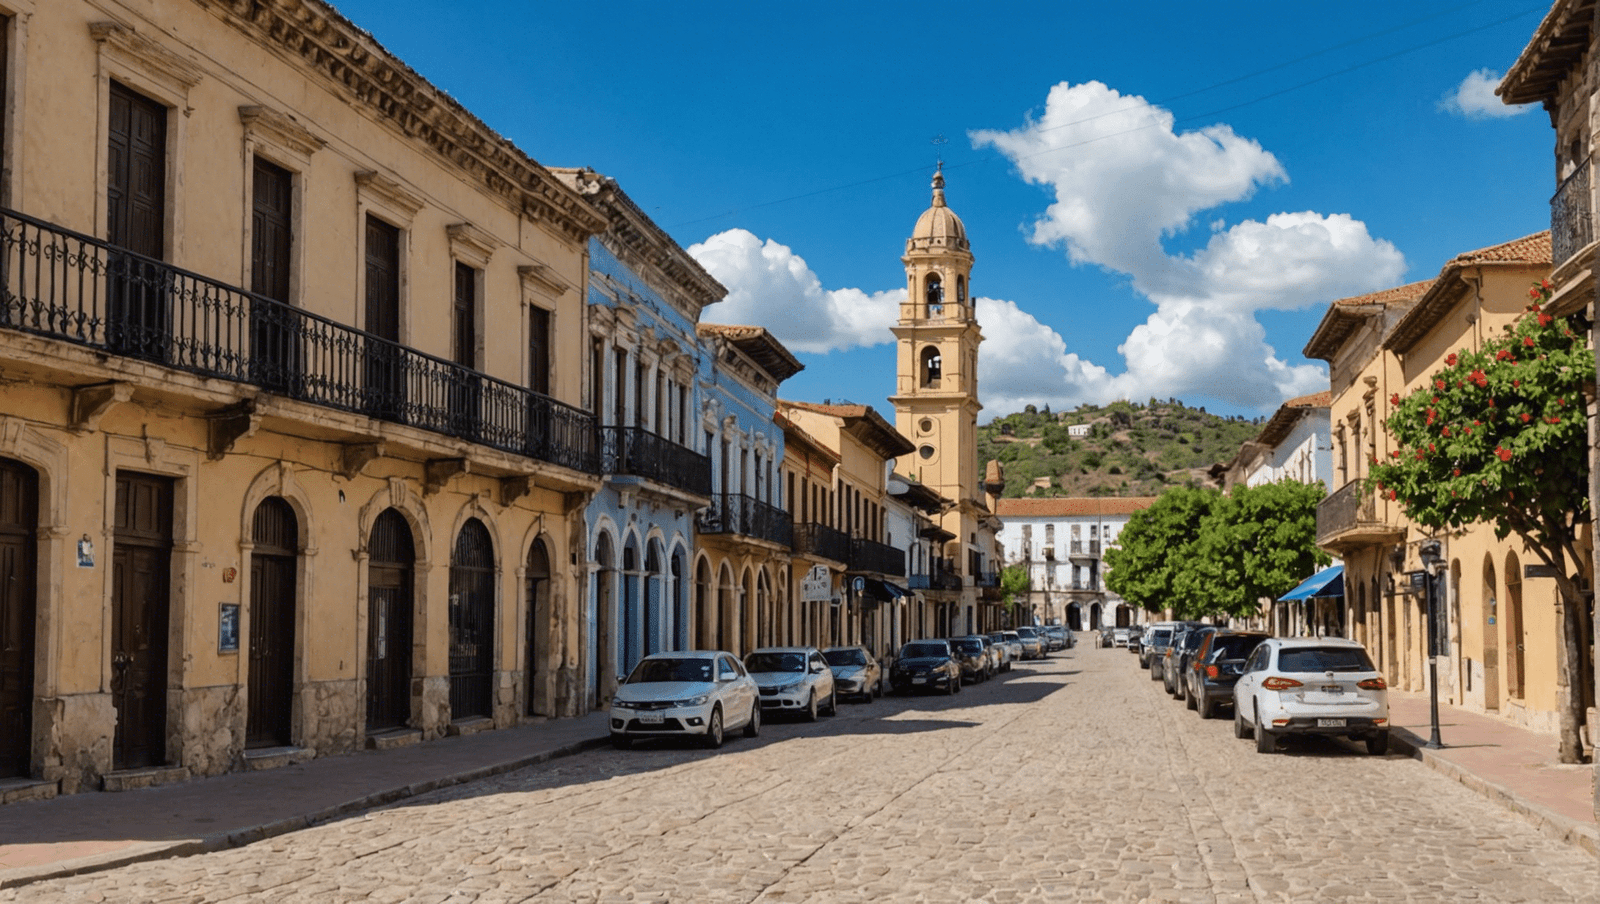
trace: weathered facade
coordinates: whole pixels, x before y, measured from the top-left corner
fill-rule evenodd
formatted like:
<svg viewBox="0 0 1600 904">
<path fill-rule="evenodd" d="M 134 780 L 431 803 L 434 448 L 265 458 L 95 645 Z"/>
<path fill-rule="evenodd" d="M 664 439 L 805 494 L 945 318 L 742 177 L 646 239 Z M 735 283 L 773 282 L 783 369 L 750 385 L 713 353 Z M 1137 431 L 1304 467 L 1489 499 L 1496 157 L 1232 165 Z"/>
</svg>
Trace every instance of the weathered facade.
<svg viewBox="0 0 1600 904">
<path fill-rule="evenodd" d="M 1026 605 L 1037 622 L 1063 624 L 1075 631 L 1095 630 L 1105 626 L 1127 626 L 1143 621 L 1144 614 L 1105 586 L 1107 569 L 1102 557 L 1134 514 L 1153 505 L 1155 497 L 1061 497 L 1049 498 L 998 499 L 994 506 L 1003 526 L 998 535 L 1006 564 L 1026 567 L 1030 581 Z"/>
<path fill-rule="evenodd" d="M 585 505 L 599 484 L 594 430 L 584 402 L 584 343 L 584 302 L 587 239 L 607 223 L 587 202 L 319 0 L 248 3 L 0 0 L 0 38 L 5 50 L 0 230 L 0 513 L 8 589 L 2 591 L 7 652 L 0 666 L 0 771 L 43 793 L 181 778 L 584 711 L 580 622 Z"/>
</svg>

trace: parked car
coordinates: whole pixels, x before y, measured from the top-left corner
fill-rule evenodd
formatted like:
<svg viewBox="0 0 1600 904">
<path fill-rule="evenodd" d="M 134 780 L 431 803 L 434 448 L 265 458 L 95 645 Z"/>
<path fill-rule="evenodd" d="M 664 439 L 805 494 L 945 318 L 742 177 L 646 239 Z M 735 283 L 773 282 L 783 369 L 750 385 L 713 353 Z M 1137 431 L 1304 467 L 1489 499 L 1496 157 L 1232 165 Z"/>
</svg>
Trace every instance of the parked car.
<svg viewBox="0 0 1600 904">
<path fill-rule="evenodd" d="M 890 682 L 892 690 L 897 693 L 941 689 L 951 695 L 961 690 L 961 667 L 953 657 L 949 643 L 943 640 L 920 640 L 904 644 L 890 670 Z"/>
<path fill-rule="evenodd" d="M 1013 632 L 999 631 L 989 635 L 992 640 L 1005 646 L 1008 659 L 1006 670 L 1009 671 L 1012 664 L 1023 659 L 1023 651 L 1021 641 Z"/>
<path fill-rule="evenodd" d="M 1140 643 L 1140 665 L 1148 669 L 1152 680 L 1156 680 L 1161 677 L 1158 667 L 1159 663 L 1158 658 L 1170 646 L 1177 622 L 1166 621 L 1155 623 L 1147 627 Z"/>
<path fill-rule="evenodd" d="M 1183 700 L 1187 694 L 1187 686 L 1184 681 L 1184 672 L 1194 652 L 1206 635 L 1217 630 L 1212 626 L 1193 624 L 1180 625 L 1175 634 L 1173 643 L 1165 655 L 1163 669 L 1163 681 L 1168 694 L 1179 700 Z"/>
<path fill-rule="evenodd" d="M 1041 631 L 1047 642 L 1048 651 L 1056 651 L 1068 649 L 1074 645 L 1074 640 L 1072 632 L 1062 625 L 1048 625 L 1043 627 Z"/>
<path fill-rule="evenodd" d="M 834 716 L 837 710 L 837 697 L 833 673 L 821 652 L 813 647 L 763 647 L 746 655 L 744 665 L 759 688 L 762 709 L 797 714 L 809 721 L 816 721 L 819 712 Z"/>
<path fill-rule="evenodd" d="M 1233 691 L 1235 707 L 1235 735 L 1241 738 L 1254 737 L 1258 752 L 1272 753 L 1281 737 L 1294 734 L 1336 735 L 1364 741 L 1370 755 L 1386 754 L 1389 740 L 1389 713 L 1386 683 L 1361 643 L 1341 638 L 1270 638 L 1258 644 L 1247 659 Z"/>
<path fill-rule="evenodd" d="M 839 695 L 859 697 L 865 702 L 870 702 L 881 694 L 882 669 L 874 656 L 862 646 L 831 647 L 822 651 L 824 657 L 833 673 L 836 691 Z"/>
<path fill-rule="evenodd" d="M 1023 648 L 1023 659 L 1043 659 L 1046 655 L 1043 642 L 1033 627 L 1029 626 L 1019 626 L 1009 633 L 1016 634 Z"/>
<path fill-rule="evenodd" d="M 1209 719 L 1215 716 L 1218 707 L 1223 704 L 1232 705 L 1233 688 L 1251 651 L 1270 635 L 1263 633 L 1218 630 L 1205 636 L 1192 658 L 1191 666 L 1185 671 L 1188 707 L 1197 710 L 1202 719 Z"/>
<path fill-rule="evenodd" d="M 1143 648 L 1143 641 L 1148 628 L 1144 626 L 1130 626 L 1127 644 L 1127 649 L 1132 653 L 1140 657 L 1140 668 L 1146 667 L 1142 658 Z"/>
<path fill-rule="evenodd" d="M 1095 647 L 1100 648 L 1110 648 L 1117 645 L 1115 635 L 1116 629 L 1111 626 L 1103 626 L 1095 632 Z"/>
<path fill-rule="evenodd" d="M 983 640 L 991 658 L 991 674 L 1010 671 L 1012 660 L 1010 645 L 1006 643 L 1001 635 L 995 634 L 976 635 Z"/>
<path fill-rule="evenodd" d="M 1134 629 L 1126 626 L 1114 626 L 1107 629 L 1111 632 L 1111 646 L 1127 648 L 1130 642 L 1130 637 Z"/>
<path fill-rule="evenodd" d="M 609 714 L 610 739 L 615 747 L 625 749 L 638 738 L 678 736 L 698 737 L 707 748 L 721 747 L 726 730 L 742 729 L 748 738 L 759 735 L 762 715 L 756 683 L 733 655 L 724 651 L 685 651 L 653 654 L 642 659 L 620 684 L 612 699 Z"/>
<path fill-rule="evenodd" d="M 962 636 L 948 639 L 954 658 L 961 667 L 963 682 L 979 682 L 987 680 L 991 673 L 989 666 L 989 658 L 985 651 L 983 641 L 975 636 Z"/>
</svg>

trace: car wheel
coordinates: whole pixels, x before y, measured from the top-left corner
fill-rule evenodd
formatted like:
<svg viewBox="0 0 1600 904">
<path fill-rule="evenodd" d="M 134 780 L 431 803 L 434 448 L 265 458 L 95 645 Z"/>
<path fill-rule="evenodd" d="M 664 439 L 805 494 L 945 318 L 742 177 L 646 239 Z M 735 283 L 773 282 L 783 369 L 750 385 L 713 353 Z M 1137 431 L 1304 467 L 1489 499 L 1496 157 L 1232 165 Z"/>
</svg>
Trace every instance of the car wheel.
<svg viewBox="0 0 1600 904">
<path fill-rule="evenodd" d="M 1197 707 L 1199 715 L 1201 719 L 1212 719 L 1216 714 L 1216 702 L 1208 696 L 1203 696 L 1197 700 Z M 1195 695 L 1191 694 L 1191 700 L 1196 699 Z"/>
<path fill-rule="evenodd" d="M 1277 740 L 1265 727 L 1257 711 L 1254 723 L 1254 735 L 1257 753 L 1268 754 L 1275 752 L 1277 744 Z"/>
<path fill-rule="evenodd" d="M 1152 681 L 1159 680 L 1161 676 L 1157 669 L 1156 665 L 1153 662 L 1149 667 L 1149 676 Z"/>
<path fill-rule="evenodd" d="M 709 749 L 719 749 L 724 743 L 724 725 L 721 707 L 719 705 L 714 708 L 708 721 L 707 728 L 703 741 L 704 746 Z"/>
<path fill-rule="evenodd" d="M 746 738 L 755 738 L 759 736 L 761 727 L 761 709 L 759 701 L 753 705 L 749 720 L 744 727 L 743 733 Z"/>
<path fill-rule="evenodd" d="M 1374 756 L 1382 756 L 1387 753 L 1389 744 L 1389 734 L 1386 730 L 1377 734 L 1369 736 L 1365 739 L 1366 747 L 1368 754 Z"/>
<path fill-rule="evenodd" d="M 632 742 L 628 735 L 614 733 L 610 735 L 610 742 L 615 749 L 622 750 L 630 749 Z"/>
<path fill-rule="evenodd" d="M 1239 739 L 1244 739 L 1250 737 L 1246 727 L 1246 723 L 1242 714 L 1242 709 L 1236 705 L 1235 707 L 1234 722 L 1235 737 Z"/>
<path fill-rule="evenodd" d="M 1180 695 L 1185 703 L 1186 708 L 1190 710 L 1196 710 L 1198 707 L 1194 694 L 1189 691 L 1186 684 L 1179 684 L 1183 692 Z"/>
<path fill-rule="evenodd" d="M 805 721 L 814 722 L 818 720 L 818 706 L 814 689 L 809 695 L 804 714 Z"/>
<path fill-rule="evenodd" d="M 830 696 L 827 704 L 826 715 L 831 717 L 837 715 L 837 695 L 836 691 L 830 691 Z"/>
</svg>

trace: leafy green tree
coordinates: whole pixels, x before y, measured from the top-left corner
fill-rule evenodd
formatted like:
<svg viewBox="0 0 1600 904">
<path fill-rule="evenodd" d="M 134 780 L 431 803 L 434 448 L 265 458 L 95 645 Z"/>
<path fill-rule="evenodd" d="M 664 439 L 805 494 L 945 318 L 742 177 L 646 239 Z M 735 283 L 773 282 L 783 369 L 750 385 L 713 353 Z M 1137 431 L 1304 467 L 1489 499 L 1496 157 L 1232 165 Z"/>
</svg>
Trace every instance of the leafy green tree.
<svg viewBox="0 0 1600 904">
<path fill-rule="evenodd" d="M 1187 604 L 1179 595 L 1195 583 L 1184 574 L 1188 567 L 1186 550 L 1199 539 L 1202 520 L 1221 502 L 1222 494 L 1214 489 L 1177 488 L 1164 493 L 1148 508 L 1134 514 L 1118 535 L 1118 545 L 1105 550 L 1104 560 L 1107 567 L 1106 586 L 1134 605 L 1155 612 L 1170 607 L 1181 611 Z"/>
<path fill-rule="evenodd" d="M 1406 396 L 1392 395 L 1386 425 L 1396 447 L 1386 461 L 1373 460 L 1365 488 L 1397 501 L 1410 520 L 1434 532 L 1458 530 L 1472 523 L 1492 523 L 1499 539 L 1515 533 L 1538 560 L 1554 570 L 1563 612 L 1559 758 L 1569 764 L 1583 761 L 1578 731 L 1586 716 L 1585 688 L 1589 686 L 1588 625 L 1594 616 L 1580 589 L 1592 569 L 1577 540 L 1592 517 L 1588 496 L 1589 469 L 1584 392 L 1593 386 L 1596 365 L 1582 332 L 1540 310 L 1552 294 L 1548 281 L 1529 291 L 1534 303 L 1505 335 L 1486 342 L 1478 352 L 1463 349 L 1450 355 L 1429 383 Z"/>
<path fill-rule="evenodd" d="M 1316 510 L 1325 493 L 1323 485 L 1285 481 L 1252 487 L 1237 486 L 1203 519 L 1199 538 L 1194 545 L 1184 579 L 1196 582 L 1182 596 L 1200 605 L 1184 612 L 1185 617 L 1221 614 L 1243 616 L 1257 613 L 1262 598 L 1276 599 L 1332 559 L 1316 546 Z"/>
<path fill-rule="evenodd" d="M 1026 565 L 1022 564 L 1013 564 L 1003 567 L 1000 576 L 1000 581 L 1003 604 L 1008 611 L 1013 609 L 1018 601 L 1018 597 L 1025 596 L 1031 588 L 1031 582 Z"/>
</svg>

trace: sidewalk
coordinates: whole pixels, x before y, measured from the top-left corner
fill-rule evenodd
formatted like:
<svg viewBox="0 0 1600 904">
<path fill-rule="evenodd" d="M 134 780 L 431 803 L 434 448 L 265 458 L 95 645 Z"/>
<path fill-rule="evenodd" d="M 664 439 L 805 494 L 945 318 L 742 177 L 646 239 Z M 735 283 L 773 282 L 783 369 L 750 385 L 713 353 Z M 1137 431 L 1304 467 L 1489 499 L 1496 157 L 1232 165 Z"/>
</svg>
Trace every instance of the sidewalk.
<svg viewBox="0 0 1600 904">
<path fill-rule="evenodd" d="M 1538 825 L 1543 831 L 1600 856 L 1600 837 L 1594 817 L 1594 765 L 1564 765 L 1557 762 L 1557 737 L 1524 730 L 1494 718 L 1439 704 L 1441 750 L 1424 747 L 1431 734 L 1429 698 L 1424 694 L 1390 690 L 1391 742 L 1396 751 L 1408 754 Z"/>
<path fill-rule="evenodd" d="M 94 792 L 0 806 L 0 889 L 42 879 L 105 869 L 133 862 L 218 850 L 292 831 L 442 787 L 505 772 L 602 745 L 607 739 L 606 713 L 600 713 L 461 737 L 444 738 L 398 749 L 316 759 L 297 766 L 224 775 L 163 787 L 116 793 Z"/>
</svg>

